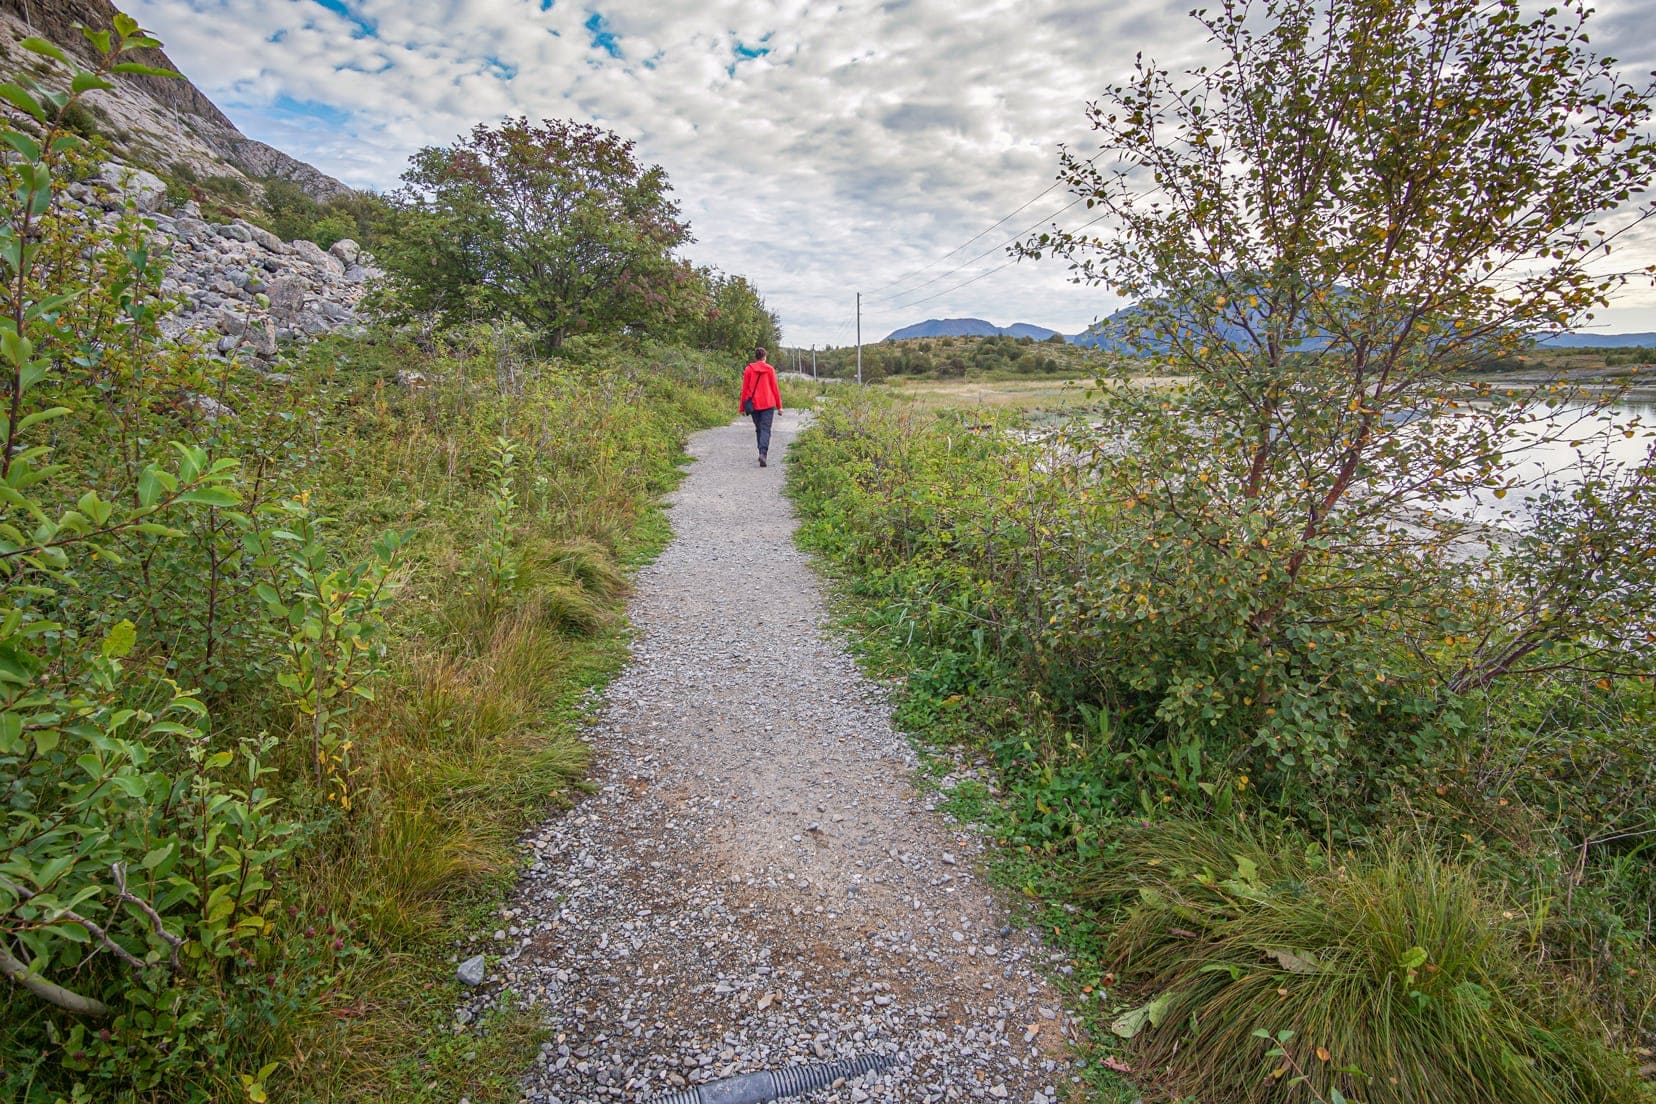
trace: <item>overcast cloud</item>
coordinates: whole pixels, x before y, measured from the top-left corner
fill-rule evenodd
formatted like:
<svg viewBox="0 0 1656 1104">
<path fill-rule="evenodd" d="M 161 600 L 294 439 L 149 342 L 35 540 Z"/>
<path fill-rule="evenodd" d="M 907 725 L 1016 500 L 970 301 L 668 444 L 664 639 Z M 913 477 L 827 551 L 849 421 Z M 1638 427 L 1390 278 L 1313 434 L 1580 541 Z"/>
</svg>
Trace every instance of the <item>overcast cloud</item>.
<svg viewBox="0 0 1656 1104">
<path fill-rule="evenodd" d="M 1059 262 L 1007 264 L 1000 243 L 1057 213 L 1071 198 L 1057 189 L 963 250 L 949 253 L 1053 184 L 1059 144 L 1087 141 L 1084 107 L 1105 85 L 1126 75 L 1137 51 L 1175 68 L 1191 61 L 1203 38 L 1183 6 L 1145 0 L 192 0 L 126 0 L 121 5 L 161 38 L 174 62 L 245 131 L 357 187 L 393 188 L 411 153 L 512 113 L 595 122 L 637 142 L 640 158 L 665 167 L 698 241 L 686 251 L 691 260 L 752 278 L 780 318 L 790 344 L 845 344 L 853 338 L 853 293 L 864 292 L 864 340 L 928 317 L 976 316 L 1003 325 L 1022 320 L 1074 333 L 1122 304 L 1102 289 L 1073 286 Z M 1595 45 L 1647 70 L 1656 33 L 1647 0 L 1602 3 Z M 1603 319 L 1612 330 L 1656 329 L 1656 292 L 1632 288 Z M 1087 217 L 1078 207 L 1059 217 L 1073 227 Z"/>
</svg>

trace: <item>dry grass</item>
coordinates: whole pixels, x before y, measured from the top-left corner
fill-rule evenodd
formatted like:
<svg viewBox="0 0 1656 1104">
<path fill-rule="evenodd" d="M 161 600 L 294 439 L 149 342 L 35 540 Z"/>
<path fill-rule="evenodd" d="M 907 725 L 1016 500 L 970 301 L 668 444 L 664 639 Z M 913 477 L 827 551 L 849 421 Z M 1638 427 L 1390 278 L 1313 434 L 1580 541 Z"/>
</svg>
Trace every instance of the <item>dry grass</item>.
<svg viewBox="0 0 1656 1104">
<path fill-rule="evenodd" d="M 994 381 L 952 380 L 941 381 L 903 380 L 880 384 L 900 401 L 927 410 L 953 410 L 979 408 L 987 410 L 1064 410 L 1084 405 L 1093 386 L 1091 380 L 1072 380 L 1039 379 Z"/>
<path fill-rule="evenodd" d="M 986 412 L 1011 411 L 1063 413 L 1083 408 L 1097 397 L 1099 380 L 1087 378 L 1068 379 L 946 380 L 916 380 L 899 378 L 876 384 L 901 402 L 922 410 L 961 410 L 980 409 Z M 1155 389 L 1173 387 L 1186 382 L 1182 376 L 1140 375 L 1130 379 L 1133 386 Z"/>
</svg>

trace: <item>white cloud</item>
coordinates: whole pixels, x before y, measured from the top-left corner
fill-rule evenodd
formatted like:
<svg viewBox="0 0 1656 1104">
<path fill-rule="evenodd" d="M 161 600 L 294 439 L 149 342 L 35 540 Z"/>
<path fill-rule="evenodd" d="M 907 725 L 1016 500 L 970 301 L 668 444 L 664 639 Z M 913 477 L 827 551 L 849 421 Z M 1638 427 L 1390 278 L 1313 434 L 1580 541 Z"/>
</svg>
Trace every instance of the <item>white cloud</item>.
<svg viewBox="0 0 1656 1104">
<path fill-rule="evenodd" d="M 924 303 L 918 301 L 1004 262 L 999 254 L 895 302 L 889 293 L 919 283 L 1004 240 L 1068 201 L 1058 190 L 971 247 L 893 289 L 880 286 L 931 263 L 1047 187 L 1055 178 L 1058 144 L 1086 142 L 1085 106 L 1105 85 L 1126 75 L 1137 52 L 1180 67 L 1203 39 L 1182 9 L 1147 0 L 1106 5 L 1070 0 L 560 0 L 543 13 L 541 0 L 349 0 L 350 14 L 375 28 L 372 36 L 315 0 L 127 0 L 127 9 L 162 39 L 175 63 L 246 131 L 359 187 L 394 188 L 410 153 L 511 113 L 594 121 L 638 142 L 640 157 L 665 166 L 698 240 L 687 252 L 696 261 L 750 276 L 781 316 L 789 342 L 847 340 L 854 291 L 865 290 L 865 339 L 926 317 L 974 315 L 1000 323 L 1028 321 L 1074 332 L 1119 304 L 1102 289 L 1075 287 L 1060 263 L 1019 264 Z M 348 124 L 300 129 L 274 106 L 282 98 L 348 110 Z M 1636 41 L 1639 0 L 1605 3 L 1601 26 Z M 586 22 L 597 13 L 621 57 L 595 48 Z M 1635 41 L 1623 53 L 1648 56 L 1648 43 Z"/>
</svg>

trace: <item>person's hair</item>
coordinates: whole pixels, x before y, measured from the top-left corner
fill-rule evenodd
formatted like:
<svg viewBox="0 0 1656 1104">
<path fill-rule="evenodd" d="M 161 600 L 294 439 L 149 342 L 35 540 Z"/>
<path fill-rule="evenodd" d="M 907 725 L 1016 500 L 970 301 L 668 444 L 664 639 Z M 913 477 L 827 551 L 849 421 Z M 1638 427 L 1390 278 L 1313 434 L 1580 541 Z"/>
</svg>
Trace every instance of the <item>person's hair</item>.
<svg viewBox="0 0 1656 1104">
<path fill-rule="evenodd" d="M 765 359 L 767 352 L 766 348 L 758 347 L 755 351 L 755 360 L 762 361 Z"/>
</svg>

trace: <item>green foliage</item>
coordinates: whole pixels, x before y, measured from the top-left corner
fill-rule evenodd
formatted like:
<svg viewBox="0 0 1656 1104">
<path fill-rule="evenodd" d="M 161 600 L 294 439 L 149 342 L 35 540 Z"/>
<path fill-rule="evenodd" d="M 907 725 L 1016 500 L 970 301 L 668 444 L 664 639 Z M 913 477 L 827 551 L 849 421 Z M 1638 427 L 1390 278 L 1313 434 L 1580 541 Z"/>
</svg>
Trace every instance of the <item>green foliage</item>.
<svg viewBox="0 0 1656 1104">
<path fill-rule="evenodd" d="M 285 241 L 300 240 L 312 241 L 325 249 L 344 239 L 350 239 L 367 248 L 374 249 L 380 226 L 388 215 L 388 205 L 384 198 L 371 193 L 350 193 L 331 197 L 319 203 L 292 180 L 270 176 L 262 181 L 264 196 L 263 205 L 270 218 L 273 232 Z"/>
<path fill-rule="evenodd" d="M 1209 770 L 1246 767 L 1280 790 L 1361 786 L 1455 733 L 1454 696 L 1515 674 L 1557 669 L 1624 673 L 1648 670 L 1656 592 L 1639 549 L 1656 505 L 1648 462 L 1624 478 L 1590 470 L 1579 494 L 1543 499 L 1523 547 L 1510 556 L 1477 550 L 1442 507 L 1473 488 L 1505 496 L 1533 430 L 1566 396 L 1555 384 L 1508 390 L 1446 378 L 1446 371 L 1515 349 L 1526 330 L 1577 321 L 1620 280 L 1597 275 L 1587 253 L 1636 180 L 1656 169 L 1656 145 L 1644 131 L 1656 91 L 1627 85 L 1583 45 L 1585 12 L 1569 6 L 1526 18 L 1516 6 L 1271 3 L 1268 31 L 1255 34 L 1239 4 L 1200 17 L 1227 59 L 1189 90 L 1149 62 L 1089 114 L 1106 147 L 1161 181 L 1154 195 L 1138 192 L 1138 176 L 1066 158 L 1080 191 L 1116 220 L 1118 232 L 1100 237 L 1040 236 L 1025 247 L 1071 258 L 1079 275 L 1140 299 L 1130 339 L 1164 354 L 1183 388 L 1106 387 L 1088 430 L 1060 444 L 1082 476 L 1072 587 L 1056 598 L 1057 651 L 1163 728 L 1162 767 L 1185 793 Z M 1471 556 L 1489 561 L 1496 580 L 1488 589 L 1458 566 Z M 1502 290 L 1507 270 L 1544 257 L 1545 271 Z M 1445 78 L 1441 58 L 1476 59 Z"/>
<path fill-rule="evenodd" d="M 112 31 L 86 33 L 102 57 L 97 69 L 67 74 L 67 94 L 26 79 L 0 87 L 0 95 L 41 124 L 39 139 L 9 126 L 0 135 L 19 156 L 5 166 L 7 202 L 0 228 L 0 350 L 8 409 L 0 424 L 4 513 L 0 521 L 0 563 L 8 595 L 0 636 L 0 760 L 6 780 L 5 850 L 0 862 L 0 967 L 24 1000 L 45 1002 L 25 1023 L 24 1046 L 40 1055 L 32 1064 L 4 1066 L 8 1096 L 33 1082 L 37 1094 L 68 1076 L 85 1092 L 119 1083 L 143 1092 L 172 1085 L 203 1099 L 214 1073 L 246 1056 L 238 1019 L 261 999 L 306 1001 L 305 990 L 253 982 L 284 948 L 275 884 L 299 831 L 269 787 L 271 739 L 217 734 L 202 696 L 167 677 L 137 627 L 142 607 L 119 584 L 128 564 L 185 542 L 186 532 L 245 499 L 241 465 L 193 444 L 167 443 L 164 424 L 123 421 L 169 371 L 165 358 L 144 357 L 155 331 L 157 270 L 132 219 L 102 231 L 58 200 L 86 147 L 62 128 L 80 94 L 108 86 L 108 74 L 150 70 L 119 60 L 126 50 L 156 45 L 120 14 Z M 123 427 L 131 432 L 115 463 L 95 461 L 84 446 Z M 329 967 L 287 945 L 294 971 L 312 978 Z M 63 51 L 38 39 L 25 47 L 68 68 Z"/>
<path fill-rule="evenodd" d="M 294 501 L 282 505 L 286 517 L 280 527 L 249 536 L 248 543 L 258 565 L 268 571 L 271 579 L 256 588 L 281 639 L 284 663 L 275 680 L 287 693 L 287 704 L 300 716 L 308 741 L 308 760 L 314 783 L 326 789 L 326 799 L 349 809 L 351 764 L 348 716 L 359 700 L 372 700 L 371 682 L 379 672 L 384 613 L 391 600 L 389 584 L 404 537 L 391 533 L 375 543 L 373 557 L 352 565 L 336 566 L 320 531 L 327 519 L 314 517 L 305 502 Z"/>
<path fill-rule="evenodd" d="M 728 275 L 704 268 L 697 274 L 707 290 L 707 301 L 701 317 L 688 326 L 688 338 L 696 347 L 723 352 L 735 357 L 748 357 L 756 346 L 776 350 L 780 347 L 780 330 L 776 315 L 767 309 L 756 288 L 745 277 Z"/>
<path fill-rule="evenodd" d="M 490 479 L 489 495 L 491 502 L 485 570 L 485 582 L 492 592 L 502 593 L 512 586 L 519 574 L 511 552 L 511 528 L 516 501 L 513 485 L 515 457 L 511 441 L 503 436 L 497 438 L 495 454 L 489 461 Z"/>
<path fill-rule="evenodd" d="M 1113 1024 L 1143 1068 L 1175 1070 L 1175 1083 L 1227 1101 L 1270 1101 L 1297 1087 L 1302 1099 L 1394 1104 L 1417 1101 L 1631 1101 L 1649 1099 L 1630 1062 L 1605 1048 L 1600 1027 L 1570 996 L 1534 969 L 1526 919 L 1500 885 L 1479 877 L 1472 864 L 1439 857 L 1425 841 L 1400 839 L 1359 858 L 1331 854 L 1292 836 L 1272 840 L 1241 830 L 1166 821 L 1123 832 L 1120 849 L 1086 871 L 1082 898 L 1121 902 L 1128 912 L 1110 941 L 1130 986 L 1149 999 Z"/>
<path fill-rule="evenodd" d="M 207 195 L 219 201 L 245 201 L 251 196 L 251 190 L 247 182 L 240 177 L 228 175 L 213 175 L 202 179 L 198 185 Z"/>
<path fill-rule="evenodd" d="M 415 313 L 434 312 L 449 324 L 481 317 L 507 317 L 523 323 L 546 348 L 557 349 L 571 336 L 584 332 L 615 332 L 632 323 L 670 322 L 699 281 L 671 252 L 690 239 L 662 169 L 635 161 L 632 143 L 596 126 L 551 120 L 533 126 L 522 117 L 491 127 L 481 124 L 451 147 L 429 147 L 418 152 L 404 178 L 406 186 L 391 197 L 396 235 L 378 257 L 397 285 L 397 299 L 386 304 Z"/>
<path fill-rule="evenodd" d="M 1089 474 L 1089 462 L 1113 473 L 1124 453 L 1087 433 L 1018 431 L 949 413 L 925 415 L 858 392 L 818 404 L 815 425 L 796 442 L 789 483 L 805 519 L 802 538 L 835 566 L 852 597 L 864 648 L 884 672 L 907 675 L 897 718 L 925 741 L 966 744 L 996 775 L 996 833 L 1030 865 L 1114 862 L 1124 835 L 1156 839 L 1166 813 L 1248 824 L 1304 824 L 1357 850 L 1402 825 L 1430 825 L 1419 847 L 1427 857 L 1446 839 L 1478 862 L 1488 892 L 1522 917 L 1526 952 L 1542 963 L 1535 986 L 1566 986 L 1603 1019 L 1617 1047 L 1630 1047 L 1649 1011 L 1651 881 L 1640 873 L 1648 849 L 1652 695 L 1648 679 L 1586 678 L 1565 668 L 1457 693 L 1447 683 L 1492 633 L 1421 631 L 1419 648 L 1391 617 L 1411 604 L 1455 626 L 1506 613 L 1498 574 L 1468 584 L 1396 552 L 1398 564 L 1374 563 L 1356 549 L 1310 593 L 1325 622 L 1300 626 L 1285 656 L 1250 646 L 1248 603 L 1272 556 L 1269 545 L 1210 549 L 1176 515 L 1207 492 L 1172 498 L 1165 531 L 1145 524 L 1152 512 L 1118 481 Z M 1247 1052 L 1247 1076 L 1259 1079 L 1261 1047 L 1246 1038 L 1253 1029 L 1305 1031 L 1302 1024 L 1235 1017 L 1241 1036 L 1214 1042 L 1218 1055 Z M 1113 898 L 1060 912 L 1064 933 L 1107 927 L 1117 914 Z M 1156 868 L 1207 861 L 1175 832 Z M 1177 1067 L 1201 1071 L 1216 1058 L 1185 1040 Z M 1591 632 L 1559 654 L 1590 658 L 1599 641 Z M 1134 429 L 1140 443 L 1161 432 L 1148 414 Z M 1052 886 L 1052 872 L 1019 878 L 1019 887 Z M 1158 449 L 1132 463 L 1179 463 Z M 1384 587 L 1405 588 L 1390 605 L 1373 597 Z M 1343 1086 L 1347 1098 L 1368 1101 L 1369 1093 Z"/>
<path fill-rule="evenodd" d="M 863 347 L 863 377 L 866 383 L 892 376 L 949 379 L 1003 379 L 1059 375 L 1091 379 L 1113 367 L 1116 359 L 1095 348 L 1069 344 L 1060 334 L 1040 343 L 1029 337 L 997 335 L 902 339 L 871 344 Z M 818 375 L 835 378 L 853 378 L 856 373 L 856 349 L 852 347 L 815 350 Z M 778 363 L 793 363 L 796 353 L 809 371 L 812 350 L 782 349 Z"/>
</svg>

